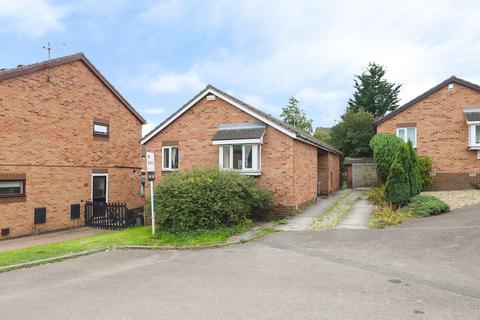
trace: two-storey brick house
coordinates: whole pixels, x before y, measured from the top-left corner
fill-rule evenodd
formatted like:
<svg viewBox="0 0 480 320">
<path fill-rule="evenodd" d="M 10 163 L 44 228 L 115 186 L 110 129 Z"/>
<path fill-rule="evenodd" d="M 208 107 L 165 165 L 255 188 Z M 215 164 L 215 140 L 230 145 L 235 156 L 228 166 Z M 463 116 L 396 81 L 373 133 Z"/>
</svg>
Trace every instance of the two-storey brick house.
<svg viewBox="0 0 480 320">
<path fill-rule="evenodd" d="M 434 165 L 431 174 L 433 178 L 433 182 L 429 189 L 434 190 L 450 190 L 471 188 L 471 183 L 480 180 L 480 86 L 456 77 L 452 76 L 379 120 L 375 123 L 376 131 L 380 133 L 388 133 L 395 134 L 406 141 L 410 138 L 418 154 L 430 156 Z"/>
<path fill-rule="evenodd" d="M 2 232 L 0 239 L 83 225 L 84 204 L 87 200 L 126 202 L 130 208 L 142 206 L 144 201 L 141 195 L 141 167 L 142 163 L 140 143 L 141 126 L 146 122 L 92 64 L 82 53 L 43 62 L 0 71 L 0 228 Z M 72 209 L 77 215 L 80 207 L 80 217 L 72 219 Z"/>
<path fill-rule="evenodd" d="M 274 193 L 275 214 L 288 215 L 307 205 L 316 201 L 319 194 L 327 195 L 339 189 L 340 158 L 341 152 L 305 133 L 245 103 L 214 87 L 209 85 L 142 139 L 147 151 L 154 152 L 156 160 L 157 183 L 167 172 L 197 167 L 217 167 L 227 170 L 237 170 L 241 173 L 256 176 L 259 186 L 272 189 Z"/>
</svg>

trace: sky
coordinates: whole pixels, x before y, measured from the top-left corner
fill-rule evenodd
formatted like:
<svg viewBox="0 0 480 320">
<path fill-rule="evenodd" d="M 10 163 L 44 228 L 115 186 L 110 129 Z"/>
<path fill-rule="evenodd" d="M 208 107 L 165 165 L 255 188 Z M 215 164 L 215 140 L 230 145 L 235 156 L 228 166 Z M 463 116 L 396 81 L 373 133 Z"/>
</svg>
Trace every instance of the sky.
<svg viewBox="0 0 480 320">
<path fill-rule="evenodd" d="M 57 1 L 53 0 L 0 0 L 0 69 L 46 60 L 47 52 L 42 47 L 51 42 L 53 58 L 82 52 L 147 120 L 146 132 L 171 114 L 207 85 L 211 84 L 264 111 L 278 117 L 290 96 L 295 96 L 315 126 L 329 127 L 337 123 L 353 92 L 353 76 L 362 72 L 370 61 L 385 65 L 388 81 L 402 84 L 400 96 L 403 104 L 452 75 L 480 84 L 480 2 L 429 0 L 378 1 L 372 0 L 353 1 L 211 0 L 114 1 L 106 0 Z"/>
</svg>

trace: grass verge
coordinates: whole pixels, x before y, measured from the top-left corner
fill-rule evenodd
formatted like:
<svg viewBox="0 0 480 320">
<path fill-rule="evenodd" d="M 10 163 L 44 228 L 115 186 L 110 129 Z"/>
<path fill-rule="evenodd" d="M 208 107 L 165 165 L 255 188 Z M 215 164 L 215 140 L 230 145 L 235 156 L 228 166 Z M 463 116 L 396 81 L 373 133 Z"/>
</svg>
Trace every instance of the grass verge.
<svg viewBox="0 0 480 320">
<path fill-rule="evenodd" d="M 133 227 L 120 231 L 106 232 L 92 236 L 54 243 L 13 250 L 0 253 L 0 268 L 40 260 L 54 258 L 76 253 L 101 250 L 118 247 L 127 246 L 171 247 L 179 248 L 217 245 L 226 241 L 231 236 L 246 231 L 252 227 L 252 222 L 249 221 L 239 226 L 208 231 L 195 234 L 177 235 L 160 231 L 152 238 L 150 227 Z"/>
</svg>

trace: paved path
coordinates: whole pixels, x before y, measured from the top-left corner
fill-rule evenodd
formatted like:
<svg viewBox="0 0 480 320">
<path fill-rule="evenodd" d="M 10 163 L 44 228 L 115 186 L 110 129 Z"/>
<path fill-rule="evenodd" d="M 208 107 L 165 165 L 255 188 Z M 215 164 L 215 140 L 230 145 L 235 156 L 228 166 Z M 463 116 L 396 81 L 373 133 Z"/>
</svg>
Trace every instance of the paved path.
<svg viewBox="0 0 480 320">
<path fill-rule="evenodd" d="M 343 219 L 337 226 L 338 229 L 367 229 L 368 227 L 370 217 L 373 212 L 373 206 L 366 198 L 362 197 L 355 202 L 350 210 Z"/>
<path fill-rule="evenodd" d="M 37 245 L 41 245 L 50 243 L 57 242 L 79 238 L 92 235 L 99 233 L 106 232 L 106 230 L 101 230 L 89 228 L 82 227 L 80 228 L 46 233 L 33 236 L 29 236 L 0 241 L 0 252 L 8 251 L 9 250 L 20 249 Z"/>
<path fill-rule="evenodd" d="M 480 309 L 480 205 L 472 208 L 456 210 L 449 214 L 413 220 L 397 227 L 378 230 L 334 230 L 327 232 L 303 231 L 273 233 L 253 242 L 223 248 L 202 250 L 112 250 L 62 262 L 13 271 L 0 274 L 0 319 L 70 320 L 183 319 L 328 319 L 368 319 L 419 320 L 432 319 L 479 320 Z"/>
<path fill-rule="evenodd" d="M 330 196 L 325 198 L 320 198 L 317 203 L 308 208 L 301 213 L 293 217 L 288 219 L 288 224 L 284 225 L 280 225 L 276 227 L 278 230 L 287 231 L 291 231 L 308 230 L 312 224 L 322 213 L 333 205 L 340 198 L 353 191 L 350 189 L 344 189 L 346 190 L 341 190 Z"/>
</svg>

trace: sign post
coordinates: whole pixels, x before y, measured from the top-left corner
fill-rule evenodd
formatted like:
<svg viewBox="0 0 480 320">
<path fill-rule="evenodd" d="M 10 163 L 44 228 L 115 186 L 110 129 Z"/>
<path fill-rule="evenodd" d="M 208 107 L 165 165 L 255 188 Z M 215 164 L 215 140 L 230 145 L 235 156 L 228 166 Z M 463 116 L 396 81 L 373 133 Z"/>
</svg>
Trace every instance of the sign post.
<svg viewBox="0 0 480 320">
<path fill-rule="evenodd" d="M 152 233 L 153 236 L 155 233 L 155 223 L 154 202 L 154 197 L 153 182 L 155 179 L 155 166 L 154 153 L 152 152 L 148 152 L 146 153 L 147 163 L 147 173 L 148 181 L 150 181 L 150 191 L 151 211 Z"/>
</svg>

